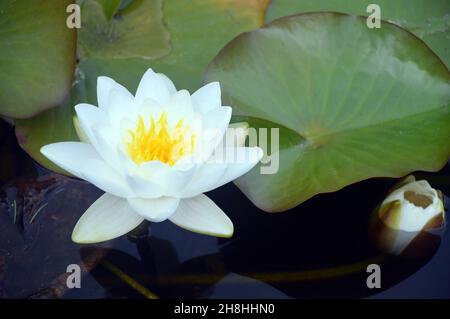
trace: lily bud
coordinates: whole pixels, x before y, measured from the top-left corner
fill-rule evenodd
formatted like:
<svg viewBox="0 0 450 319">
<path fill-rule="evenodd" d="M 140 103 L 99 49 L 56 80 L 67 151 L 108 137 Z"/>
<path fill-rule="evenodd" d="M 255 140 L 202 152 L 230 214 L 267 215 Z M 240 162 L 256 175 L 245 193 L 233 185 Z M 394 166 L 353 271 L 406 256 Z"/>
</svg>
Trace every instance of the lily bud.
<svg viewBox="0 0 450 319">
<path fill-rule="evenodd" d="M 444 231 L 445 215 L 442 194 L 438 191 L 432 188 L 428 182 L 424 180 L 416 181 L 413 175 L 407 177 L 395 186 L 374 212 L 372 217 L 369 231 L 372 239 L 377 248 L 384 252 L 396 255 L 400 255 L 410 257 L 425 257 L 435 252 L 440 243 L 440 236 Z"/>
</svg>

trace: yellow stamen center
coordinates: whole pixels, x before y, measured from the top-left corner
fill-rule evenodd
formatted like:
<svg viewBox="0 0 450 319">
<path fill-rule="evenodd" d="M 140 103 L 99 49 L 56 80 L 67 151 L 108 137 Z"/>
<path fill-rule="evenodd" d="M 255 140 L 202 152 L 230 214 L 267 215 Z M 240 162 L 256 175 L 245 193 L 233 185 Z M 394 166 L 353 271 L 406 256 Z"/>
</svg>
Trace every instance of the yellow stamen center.
<svg viewBox="0 0 450 319">
<path fill-rule="evenodd" d="M 158 160 L 171 166 L 175 164 L 180 158 L 193 152 L 195 148 L 195 142 L 196 136 L 189 129 L 189 127 L 183 126 L 184 118 L 180 119 L 176 126 L 171 130 L 167 120 L 167 113 L 163 112 L 157 121 L 151 115 L 148 130 L 146 127 L 142 116 L 140 116 L 135 131 L 129 130 L 131 139 L 125 143 L 130 156 L 135 163 L 140 164 L 147 161 Z"/>
</svg>

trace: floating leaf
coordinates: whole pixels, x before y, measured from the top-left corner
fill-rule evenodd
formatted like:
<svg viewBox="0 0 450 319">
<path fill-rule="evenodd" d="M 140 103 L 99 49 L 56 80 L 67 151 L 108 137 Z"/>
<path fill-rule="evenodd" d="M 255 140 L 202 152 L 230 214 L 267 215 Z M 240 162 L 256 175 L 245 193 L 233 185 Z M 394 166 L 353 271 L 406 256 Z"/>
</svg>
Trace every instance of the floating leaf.
<svg viewBox="0 0 450 319">
<path fill-rule="evenodd" d="M 95 0 L 85 0 L 82 5 L 82 28 L 79 29 L 79 44 L 80 54 L 82 59 L 89 57 L 120 58 L 128 58 L 137 57 L 147 59 L 151 59 L 160 57 L 170 52 L 169 34 L 164 26 L 162 19 L 162 0 L 146 0 L 134 1 L 125 8 L 114 15 L 118 8 L 116 1 L 103 1 L 99 2 Z"/>
<path fill-rule="evenodd" d="M 280 127 L 279 172 L 271 175 L 261 175 L 258 167 L 237 181 L 237 185 L 259 207 L 267 211 L 282 211 L 293 207 L 319 193 L 335 191 L 352 183 L 372 177 L 398 177 L 415 170 L 435 171 L 442 167 L 450 157 L 450 145 L 448 141 L 450 134 L 450 76 L 446 67 L 421 40 L 395 25 L 383 21 L 381 29 L 367 29 L 365 18 L 333 13 L 315 13 L 282 18 L 262 29 L 242 35 L 227 45 L 211 64 L 206 75 L 206 82 L 217 80 L 221 82 L 224 102 L 233 106 L 234 115 L 254 127 Z"/>
<path fill-rule="evenodd" d="M 411 31 L 425 41 L 440 57 L 445 62 L 447 66 L 450 66 L 450 1 L 440 0 L 431 1 L 429 0 L 380 0 L 376 1 L 370 0 L 304 0 L 300 1 L 296 0 L 273 0 L 268 10 L 266 20 L 271 21 L 276 18 L 297 13 L 325 11 L 335 11 L 358 15 L 368 16 L 372 13 L 367 11 L 368 5 L 374 3 L 380 6 L 381 12 L 381 19 L 393 22 Z"/>
<path fill-rule="evenodd" d="M 195 0 L 191 1 L 165 0 L 164 5 L 164 15 L 167 27 L 171 35 L 171 41 L 173 48 L 171 54 L 156 62 L 153 67 L 160 72 L 164 72 L 173 79 L 176 85 L 182 88 L 194 90 L 200 86 L 204 68 L 226 43 L 230 41 L 240 33 L 258 28 L 264 24 L 264 12 L 270 0 Z"/>
<path fill-rule="evenodd" d="M 76 29 L 69 29 L 66 25 L 67 14 L 66 7 L 73 2 L 68 0 L 27 1 L 1 0 L 0 5 L 0 73 L 2 77 L 0 81 L 0 115 L 18 118 L 26 118 L 57 105 L 64 99 L 71 85 L 75 61 Z"/>
</svg>

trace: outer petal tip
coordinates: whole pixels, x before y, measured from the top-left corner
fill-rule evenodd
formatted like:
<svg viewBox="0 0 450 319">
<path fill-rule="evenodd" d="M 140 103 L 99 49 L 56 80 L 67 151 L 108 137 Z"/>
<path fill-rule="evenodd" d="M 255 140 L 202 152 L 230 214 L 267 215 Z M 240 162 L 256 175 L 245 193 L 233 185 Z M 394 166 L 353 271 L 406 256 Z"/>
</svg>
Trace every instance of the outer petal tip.
<svg viewBox="0 0 450 319">
<path fill-rule="evenodd" d="M 205 85 L 193 93 L 192 96 L 195 110 L 201 114 L 205 114 L 210 111 L 221 106 L 221 90 L 219 82 L 212 82 Z"/>
<path fill-rule="evenodd" d="M 139 225 L 145 219 L 133 211 L 125 199 L 113 196 L 107 193 L 94 202 L 79 219 L 72 233 L 72 241 L 76 243 L 83 244 L 97 243 L 107 241 L 121 236 L 127 233 Z"/>
<path fill-rule="evenodd" d="M 48 145 L 49 144 L 42 146 L 40 149 L 40 153 L 47 157 L 46 152 L 47 154 Z"/>
<path fill-rule="evenodd" d="M 231 238 L 234 234 L 234 226 L 230 219 L 230 224 L 228 228 L 224 229 L 225 230 L 221 233 L 217 233 L 213 236 L 224 238 Z"/>
<path fill-rule="evenodd" d="M 175 93 L 176 92 L 176 88 L 174 84 L 171 79 L 164 74 L 162 73 L 157 73 L 157 76 L 161 77 L 160 78 L 165 84 L 171 95 Z"/>
<path fill-rule="evenodd" d="M 202 194 L 192 198 L 183 199 L 175 213 L 169 218 L 172 222 L 180 227 L 193 232 L 217 237 L 230 238 L 234 232 L 234 227 L 232 222 L 228 216 L 210 199 L 206 195 Z"/>
</svg>

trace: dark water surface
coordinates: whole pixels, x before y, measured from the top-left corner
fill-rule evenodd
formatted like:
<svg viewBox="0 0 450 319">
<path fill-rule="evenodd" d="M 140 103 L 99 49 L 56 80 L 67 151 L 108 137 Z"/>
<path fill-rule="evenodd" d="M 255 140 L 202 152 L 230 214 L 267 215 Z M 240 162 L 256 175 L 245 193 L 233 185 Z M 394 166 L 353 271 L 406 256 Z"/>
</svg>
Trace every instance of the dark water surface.
<svg viewBox="0 0 450 319">
<path fill-rule="evenodd" d="M 431 258 L 418 260 L 406 259 L 385 255 L 376 250 L 369 241 L 367 234 L 369 215 L 396 180 L 392 179 L 372 179 L 349 186 L 336 193 L 320 195 L 285 213 L 269 214 L 259 210 L 231 183 L 208 194 L 233 220 L 236 234 L 230 239 L 219 239 L 188 232 L 168 222 L 146 225 L 128 235 L 99 245 L 77 245 L 71 242 L 70 234 L 78 218 L 103 193 L 90 184 L 51 173 L 35 164 L 16 144 L 12 128 L 0 120 L 0 298 L 147 298 L 155 294 L 162 298 L 276 298 L 359 297 L 392 298 L 421 297 L 450 298 L 450 237 L 445 235 L 438 250 Z M 444 194 L 450 194 L 450 170 L 448 166 L 438 173 L 416 173 L 417 178 L 426 178 L 434 187 L 442 190 Z M 366 285 L 366 266 L 372 263 L 380 264 L 382 273 L 382 289 L 369 289 Z M 66 268 L 69 264 L 79 264 L 82 270 L 81 289 L 68 289 Z"/>
</svg>

